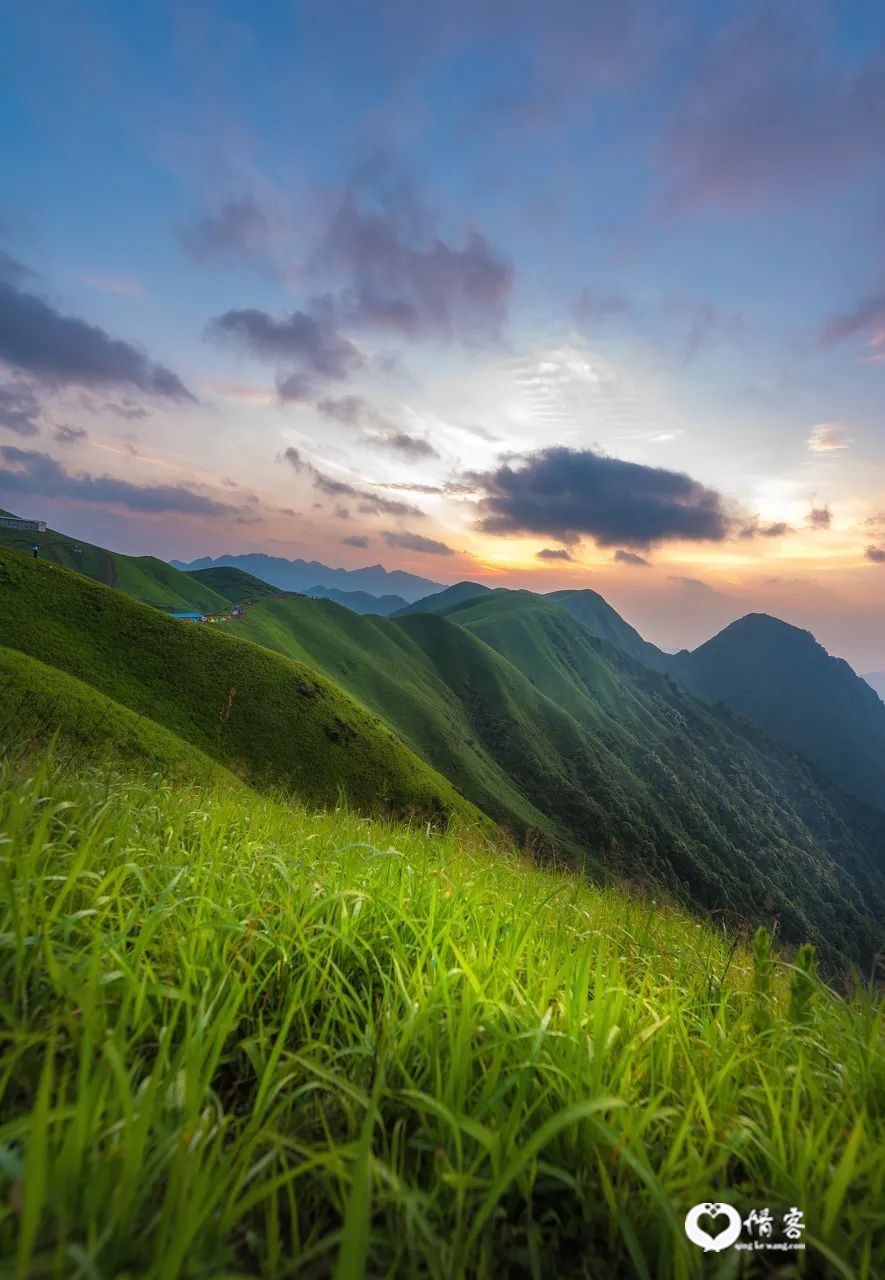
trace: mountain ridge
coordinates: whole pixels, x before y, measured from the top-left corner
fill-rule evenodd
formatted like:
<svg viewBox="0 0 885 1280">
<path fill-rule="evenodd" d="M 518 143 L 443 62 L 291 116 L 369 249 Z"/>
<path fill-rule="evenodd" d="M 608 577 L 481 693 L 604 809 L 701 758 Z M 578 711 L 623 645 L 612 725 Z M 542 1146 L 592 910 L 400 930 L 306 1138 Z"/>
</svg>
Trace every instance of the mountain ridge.
<svg viewBox="0 0 885 1280">
<path fill-rule="evenodd" d="M 764 613 L 751 613 L 732 623 L 696 649 L 675 654 L 674 676 L 699 696 L 712 702 L 723 701 L 735 712 L 752 720 L 767 734 L 792 746 L 847 790 L 885 812 L 885 703 L 843 658 L 831 656 L 810 632 Z"/>
<path fill-rule="evenodd" d="M 223 567 L 239 568 L 283 590 L 304 591 L 317 585 L 340 590 L 363 590 L 371 594 L 398 594 L 408 602 L 444 588 L 444 584 L 399 569 L 389 570 L 378 564 L 352 570 L 331 567 L 318 561 L 309 561 L 259 553 L 243 553 L 203 557 L 190 561 L 170 560 L 171 567 L 184 571 Z"/>
<path fill-rule="evenodd" d="M 655 672 L 602 638 L 594 637 L 562 607 L 530 593 L 500 592 L 455 605 L 445 617 L 424 610 L 393 618 L 357 617 L 327 601 L 271 600 L 250 610 L 239 634 L 312 665 L 394 726 L 407 743 L 471 799 L 543 855 L 547 847 L 578 851 L 589 869 L 654 883 L 706 910 L 726 910 L 758 919 L 766 910 L 779 916 L 786 938 L 811 937 L 827 951 L 841 936 L 854 938 L 869 956 L 879 935 L 868 912 L 882 911 L 883 883 L 879 852 L 885 843 L 885 817 L 837 790 L 790 748 L 772 741 L 728 710 L 696 700 L 663 673 Z"/>
</svg>

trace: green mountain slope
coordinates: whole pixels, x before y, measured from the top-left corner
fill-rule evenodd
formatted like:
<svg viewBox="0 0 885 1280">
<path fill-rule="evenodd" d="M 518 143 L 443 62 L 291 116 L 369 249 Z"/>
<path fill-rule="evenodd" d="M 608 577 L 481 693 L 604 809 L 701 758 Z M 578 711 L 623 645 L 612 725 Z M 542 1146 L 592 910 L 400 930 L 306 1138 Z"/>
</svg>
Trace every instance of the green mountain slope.
<svg viewBox="0 0 885 1280">
<path fill-rule="evenodd" d="M 532 690 L 523 677 L 473 637 L 430 616 L 418 615 L 396 620 L 357 615 L 329 601 L 301 598 L 266 602 L 252 609 L 230 632 L 298 659 L 334 680 L 399 731 L 407 742 L 493 818 L 510 825 L 522 836 L 531 833 L 579 850 L 569 822 L 557 820 L 557 811 L 576 804 L 589 829 L 598 827 L 600 816 L 582 792 L 567 757 L 580 755 L 579 735 L 567 716 Z"/>
<path fill-rule="evenodd" d="M 550 593 L 544 598 L 562 607 L 594 635 L 609 641 L 634 658 L 655 670 L 669 672 L 673 670 L 673 657 L 646 640 L 612 608 L 604 598 L 595 591 L 585 589 L 581 590 L 566 590 Z"/>
<path fill-rule="evenodd" d="M 389 616 L 403 609 L 407 603 L 403 597 L 393 594 L 376 596 L 364 591 L 344 591 L 319 585 L 311 588 L 304 593 L 312 598 L 328 599 L 359 614 L 376 614 L 380 616 Z"/>
<path fill-rule="evenodd" d="M 210 568 L 185 571 L 185 576 L 194 580 L 229 603 L 237 605 L 246 601 L 261 599 L 279 594 L 280 589 L 243 570 L 230 566 L 215 566 Z"/>
<path fill-rule="evenodd" d="M 253 608 L 237 633 L 292 655 L 327 674 L 398 729 L 409 744 L 487 812 L 543 846 L 548 839 L 582 856 L 593 869 L 650 880 L 705 908 L 723 908 L 746 918 L 779 918 L 785 935 L 797 941 L 810 936 L 829 949 L 867 957 L 875 950 L 883 890 L 880 853 L 885 844 L 885 821 L 824 783 L 804 761 L 730 715 L 688 697 L 668 679 L 593 636 L 561 608 L 529 593 L 506 592 L 454 606 L 447 619 L 421 612 L 394 619 L 358 618 L 327 603 L 296 600 L 269 602 Z"/>
<path fill-rule="evenodd" d="M 490 593 L 493 589 L 482 584 L 470 581 L 463 581 L 417 600 L 401 610 L 402 614 L 418 612 L 446 613 L 451 607 Z"/>
<path fill-rule="evenodd" d="M 766 615 L 753 613 L 733 623 L 698 649 L 677 655 L 676 677 L 709 701 L 720 700 L 761 727 L 767 734 L 791 745 L 843 788 L 885 811 L 885 704 L 845 661 L 829 655 L 810 633 Z"/>
<path fill-rule="evenodd" d="M 165 610 L 197 610 L 204 612 L 226 609 L 229 603 L 227 599 L 192 575 L 185 573 L 154 557 L 134 557 L 111 551 L 49 529 L 42 535 L 0 528 L 0 547 L 16 550 L 30 556 L 32 544 L 37 542 L 40 560 L 68 568 L 153 606 Z"/>
<path fill-rule="evenodd" d="M 226 629 L 180 623 L 64 569 L 0 549 L 0 645 L 20 651 L 83 682 L 139 716 L 147 717 L 257 786 L 280 785 L 316 804 L 335 804 L 341 795 L 366 812 L 416 812 L 430 816 L 457 813 L 475 819 L 476 811 L 379 721 L 313 670 L 230 637 Z M 58 696 L 63 705 L 68 688 L 60 686 Z"/>
<path fill-rule="evenodd" d="M 207 784 L 222 783 L 229 788 L 244 789 L 242 782 L 208 755 L 148 717 L 132 711 L 76 677 L 13 649 L 0 646 L 0 743 L 16 757 L 53 742 L 56 754 L 68 759 L 78 771 L 88 761 L 99 763 L 111 760 L 116 767 L 135 766 L 160 771 L 164 777 L 175 777 Z"/>
</svg>

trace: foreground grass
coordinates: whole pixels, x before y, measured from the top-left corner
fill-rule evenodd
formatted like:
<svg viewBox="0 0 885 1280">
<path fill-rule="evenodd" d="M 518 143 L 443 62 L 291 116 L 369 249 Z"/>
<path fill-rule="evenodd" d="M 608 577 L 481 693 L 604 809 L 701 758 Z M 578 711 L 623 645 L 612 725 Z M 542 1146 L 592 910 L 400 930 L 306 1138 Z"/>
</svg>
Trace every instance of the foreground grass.
<svg viewBox="0 0 885 1280">
<path fill-rule="evenodd" d="M 387 827 L 341 812 L 310 814 L 248 795 L 92 775 L 72 781 L 47 761 L 0 775 L 0 1274 L 27 1277 L 389 1276 L 674 1277 L 768 1274 L 757 1256 L 701 1254 L 683 1235 L 683 1214 L 702 1199 L 806 1214 L 805 1274 L 873 1277 L 883 1188 L 881 1012 L 864 992 L 845 1003 L 807 972 L 770 963 L 763 940 L 755 957 L 695 920 L 484 848 L 478 834 Z"/>
</svg>

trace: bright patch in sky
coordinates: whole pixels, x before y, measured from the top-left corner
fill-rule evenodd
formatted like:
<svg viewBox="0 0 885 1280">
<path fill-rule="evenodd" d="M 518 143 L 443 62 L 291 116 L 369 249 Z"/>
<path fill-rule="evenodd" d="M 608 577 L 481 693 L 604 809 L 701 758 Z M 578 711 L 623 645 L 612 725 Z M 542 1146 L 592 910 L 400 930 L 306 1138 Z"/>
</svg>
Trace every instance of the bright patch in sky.
<svg viewBox="0 0 885 1280">
<path fill-rule="evenodd" d="M 0 231 L 0 504 L 125 551 L 179 557 L 259 549 L 353 567 L 373 560 L 448 582 L 467 577 L 541 589 L 592 584 L 660 643 L 687 644 L 751 608 L 774 612 L 813 631 L 864 669 L 885 667 L 885 253 L 885 12 L 878 6 L 549 3 L 482 4 L 461 0 L 407 11 L 396 0 L 190 4 L 49 3 L 8 10 L 0 107 L 5 144 Z"/>
</svg>

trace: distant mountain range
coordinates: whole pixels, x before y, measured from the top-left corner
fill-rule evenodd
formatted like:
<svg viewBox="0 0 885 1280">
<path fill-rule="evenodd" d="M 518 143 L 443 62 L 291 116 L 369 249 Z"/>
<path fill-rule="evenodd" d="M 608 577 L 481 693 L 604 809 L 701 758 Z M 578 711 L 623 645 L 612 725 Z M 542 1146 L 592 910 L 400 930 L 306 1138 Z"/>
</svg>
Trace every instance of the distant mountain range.
<svg viewBox="0 0 885 1280">
<path fill-rule="evenodd" d="M 320 587 L 342 591 L 361 591 L 377 596 L 397 594 L 407 603 L 443 589 L 443 584 L 400 570 L 388 571 L 379 564 L 355 570 L 333 568 L 317 561 L 294 560 L 258 553 L 201 558 L 188 562 L 174 560 L 170 562 L 175 569 L 189 571 L 220 567 L 238 568 L 282 590 L 304 592 Z"/>
</svg>

